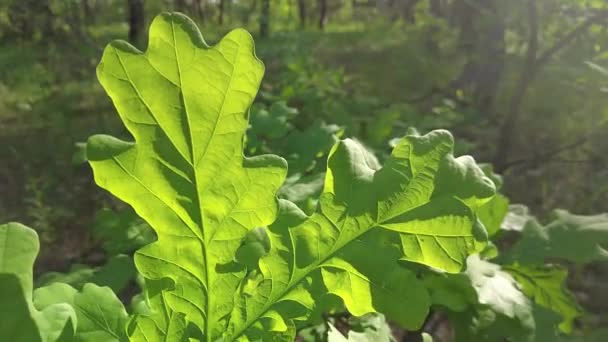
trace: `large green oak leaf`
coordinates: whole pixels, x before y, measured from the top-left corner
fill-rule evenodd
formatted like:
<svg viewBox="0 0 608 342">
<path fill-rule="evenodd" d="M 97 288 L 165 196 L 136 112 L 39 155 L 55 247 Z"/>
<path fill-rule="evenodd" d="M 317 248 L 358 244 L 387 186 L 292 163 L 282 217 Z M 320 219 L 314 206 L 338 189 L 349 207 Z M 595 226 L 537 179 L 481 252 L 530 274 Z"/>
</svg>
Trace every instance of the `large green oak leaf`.
<svg viewBox="0 0 608 342">
<path fill-rule="evenodd" d="M 491 181 L 483 176 L 473 177 L 474 169 L 470 161 L 451 157 L 452 137 L 445 131 L 435 131 L 423 136 L 411 135 L 403 138 L 396 146 L 390 158 L 382 168 L 372 155 L 357 142 L 347 139 L 338 143 L 330 153 L 324 190 L 315 213 L 308 218 L 293 203 L 282 201 L 280 218 L 269 228 L 272 249 L 268 255 L 260 259 L 258 272 L 251 272 L 242 285 L 243 296 L 232 316 L 227 334 L 237 336 L 244 334 L 251 340 L 263 339 L 265 332 L 275 330 L 280 331 L 307 318 L 307 314 L 318 304 L 318 288 L 322 282 L 322 291 L 340 297 L 350 313 L 358 316 L 371 312 L 382 312 L 390 319 L 409 329 L 418 329 L 424 321 L 430 304 L 429 297 L 423 285 L 411 271 L 399 265 L 398 260 L 415 262 L 450 272 L 458 272 L 463 269 L 467 256 L 485 247 L 485 232 L 476 220 L 473 210 L 461 199 L 437 183 L 438 168 L 444 167 L 443 175 L 453 174 L 452 190 L 462 189 L 466 199 L 480 201 L 493 195 Z M 472 182 L 484 191 L 465 190 Z M 446 157 L 454 163 L 445 163 Z M 397 301 L 405 305 L 394 305 Z"/>
<path fill-rule="evenodd" d="M 243 135 L 247 128 L 247 111 L 253 101 L 263 74 L 264 66 L 254 55 L 252 38 L 245 30 L 233 30 L 213 48 L 208 48 L 192 21 L 179 14 L 161 14 L 151 24 L 148 51 L 142 54 L 124 42 L 114 42 L 107 47 L 98 68 L 98 78 L 114 103 L 124 123 L 135 139 L 135 143 L 129 143 L 107 136 L 93 136 L 88 140 L 87 152 L 97 183 L 131 205 L 141 217 L 147 221 L 157 233 L 158 241 L 136 252 L 135 261 L 140 272 L 149 279 L 172 278 L 175 288 L 163 294 L 167 303 L 177 311 L 187 313 L 189 319 L 211 335 L 220 334 L 225 328 L 224 318 L 232 309 L 233 295 L 244 269 L 232 261 L 236 250 L 249 230 L 273 223 L 277 210 L 276 192 L 286 175 L 286 162 L 277 156 L 243 157 Z"/>
<path fill-rule="evenodd" d="M 452 273 L 463 270 L 467 255 L 482 250 L 488 238 L 474 211 L 493 197 L 496 188 L 470 157 L 453 158 L 453 137 L 446 131 L 435 131 L 423 136 L 409 135 L 399 142 L 384 167 L 359 143 L 348 139 L 338 142 L 330 152 L 323 192 L 315 212 L 309 218 L 290 202 L 282 202 L 278 221 L 279 205 L 276 194 L 287 172 L 285 160 L 276 156 L 243 157 L 243 140 L 248 124 L 248 113 L 263 75 L 263 65 L 255 56 L 253 42 L 247 31 L 232 30 L 214 47 L 207 46 L 195 25 L 182 14 L 163 14 L 151 23 L 148 49 L 143 53 L 123 42 L 113 42 L 106 48 L 97 75 L 135 141 L 129 142 L 108 136 L 92 136 L 87 143 L 87 156 L 98 184 L 126 202 L 155 230 L 158 240 L 135 253 L 136 266 L 151 287 L 146 293 L 150 311 L 136 316 L 128 326 L 132 340 L 183 340 L 197 333 L 188 327 L 197 326 L 206 341 L 261 339 L 292 340 L 297 324 L 306 320 L 322 295 L 338 296 L 355 316 L 378 310 L 407 327 L 420 327 L 428 310 L 428 296 L 413 272 L 398 264 L 399 260 L 426 265 Z M 394 307 L 393 298 L 411 302 L 411 307 Z M 256 228 L 269 226 L 265 235 Z M 259 262 L 242 261 L 249 255 Z"/>
</svg>

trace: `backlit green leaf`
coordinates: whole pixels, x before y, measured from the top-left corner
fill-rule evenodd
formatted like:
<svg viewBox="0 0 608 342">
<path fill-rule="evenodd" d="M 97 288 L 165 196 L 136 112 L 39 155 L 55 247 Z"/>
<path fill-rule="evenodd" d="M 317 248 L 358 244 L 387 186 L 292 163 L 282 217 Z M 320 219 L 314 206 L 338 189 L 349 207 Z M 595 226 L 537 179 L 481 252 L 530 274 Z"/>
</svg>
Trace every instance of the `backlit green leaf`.
<svg viewBox="0 0 608 342">
<path fill-rule="evenodd" d="M 541 267 L 525 266 L 516 264 L 503 268 L 513 276 L 517 281 L 526 295 L 533 299 L 539 305 L 548 308 L 562 316 L 563 320 L 559 327 L 563 331 L 567 333 L 572 331 L 573 320 L 582 314 L 573 296 L 567 289 L 565 285 L 567 274 L 567 270 L 563 268 L 555 266 L 551 267 Z"/>
<path fill-rule="evenodd" d="M 125 43 L 115 42 L 106 47 L 97 75 L 135 141 L 127 142 L 108 136 L 94 136 L 88 140 L 87 153 L 97 183 L 130 205 L 156 232 L 159 240 L 139 250 L 135 256 L 136 266 L 145 277 L 148 309 L 131 319 L 128 331 L 132 340 L 183 340 L 197 333 L 189 327 L 197 326 L 205 340 L 293 340 L 297 326 L 307 319 L 326 293 L 339 297 L 354 316 L 377 311 L 408 328 L 419 328 L 428 312 L 429 300 L 425 288 L 413 273 L 398 263 L 398 259 L 419 263 L 449 272 L 462 271 L 467 255 L 482 250 L 488 238 L 474 211 L 493 197 L 496 188 L 470 157 L 452 157 L 453 139 L 447 131 L 435 131 L 423 136 L 411 135 L 400 140 L 383 168 L 363 145 L 348 139 L 335 144 L 329 155 L 324 187 L 317 209 L 309 218 L 292 203 L 283 200 L 279 218 L 276 194 L 286 175 L 286 161 L 276 156 L 243 157 L 243 137 L 248 126 L 247 113 L 262 78 L 263 66 L 255 56 L 251 37 L 243 30 L 232 31 L 213 47 L 208 47 L 191 21 L 179 14 L 161 14 L 151 25 L 148 51 L 141 53 Z M 395 300 L 408 305 L 394 306 Z"/>
<path fill-rule="evenodd" d="M 222 335 L 226 325 L 225 317 L 232 310 L 234 293 L 244 273 L 244 267 L 234 262 L 235 252 L 248 232 L 254 228 L 272 223 L 277 211 L 276 192 L 286 174 L 285 160 L 275 156 L 243 157 L 243 135 L 247 127 L 247 111 L 254 98 L 265 68 L 253 53 L 253 42 L 249 34 L 242 30 L 232 31 L 213 48 L 208 48 L 192 21 L 179 14 L 161 14 L 151 25 L 148 51 L 143 54 L 123 42 L 114 42 L 107 47 L 98 69 L 98 77 L 117 108 L 124 123 L 135 139 L 135 144 L 107 136 L 95 136 L 89 139 L 87 151 L 97 183 L 134 207 L 138 214 L 148 222 L 158 235 L 158 241 L 138 251 L 134 257 L 140 273 L 150 279 L 171 278 L 175 285 L 174 289 L 162 292 L 167 305 L 179 312 L 187 313 L 189 320 L 203 329 L 208 337 Z"/>
<path fill-rule="evenodd" d="M 291 202 L 282 202 L 281 217 L 270 227 L 271 253 L 260 260 L 260 274 L 256 273 L 246 278 L 246 294 L 231 320 L 236 336 L 245 333 L 251 339 L 261 338 L 264 331 L 289 324 L 286 319 L 296 321 L 305 320 L 308 312 L 314 309 L 316 295 L 312 289 L 321 281 L 326 291 L 340 297 L 349 311 L 356 316 L 371 312 L 382 312 L 389 318 L 411 329 L 419 328 L 428 312 L 429 300 L 423 286 L 410 271 L 397 265 L 396 259 L 412 261 L 453 272 L 461 271 L 467 255 L 483 248 L 485 239 L 483 228 L 477 226 L 473 212 L 463 201 L 446 195 L 447 190 L 434 192 L 436 170 L 442 165 L 449 168 L 451 164 L 442 164 L 441 160 L 450 153 L 452 140 L 447 132 L 437 131 L 425 136 L 406 136 L 396 147 L 392 156 L 382 169 L 366 149 L 354 141 L 345 140 L 336 145 L 330 154 L 325 185 L 316 213 L 308 218 Z M 484 192 L 471 194 L 470 198 L 483 198 Z M 392 305 L 396 301 L 409 304 L 403 307 Z M 462 177 L 460 185 L 467 186 L 468 178 Z"/>
</svg>

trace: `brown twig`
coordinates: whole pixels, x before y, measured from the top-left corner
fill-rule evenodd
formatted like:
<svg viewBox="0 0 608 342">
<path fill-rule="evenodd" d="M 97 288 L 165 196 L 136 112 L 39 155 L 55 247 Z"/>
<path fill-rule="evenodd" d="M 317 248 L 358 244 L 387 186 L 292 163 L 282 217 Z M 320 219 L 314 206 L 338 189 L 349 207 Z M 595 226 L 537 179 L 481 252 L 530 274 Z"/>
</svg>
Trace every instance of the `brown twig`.
<svg viewBox="0 0 608 342">
<path fill-rule="evenodd" d="M 586 133 L 573 142 L 560 146 L 548 151 L 528 157 L 514 160 L 504 163 L 501 171 L 503 172 L 513 167 L 524 164 L 534 162 L 534 163 L 545 162 L 581 163 L 588 163 L 593 161 L 592 159 L 586 160 L 575 160 L 552 158 L 566 151 L 574 149 L 583 145 L 588 142 L 591 137 L 597 132 L 602 129 L 606 125 L 601 125 L 591 130 Z"/>
<path fill-rule="evenodd" d="M 521 107 L 525 97 L 527 90 L 542 67 L 548 63 L 554 55 L 582 34 L 588 30 L 588 28 L 604 19 L 608 18 L 608 10 L 600 10 L 592 11 L 594 14 L 589 17 L 559 40 L 552 46 L 537 56 L 538 52 L 538 20 L 536 0 L 529 0 L 528 3 L 530 33 L 529 38 L 525 64 L 514 94 L 512 98 L 509 112 L 500 130 L 494 163 L 498 172 L 502 172 L 514 162 L 504 162 L 508 157 L 511 150 L 514 130 L 521 115 Z"/>
</svg>

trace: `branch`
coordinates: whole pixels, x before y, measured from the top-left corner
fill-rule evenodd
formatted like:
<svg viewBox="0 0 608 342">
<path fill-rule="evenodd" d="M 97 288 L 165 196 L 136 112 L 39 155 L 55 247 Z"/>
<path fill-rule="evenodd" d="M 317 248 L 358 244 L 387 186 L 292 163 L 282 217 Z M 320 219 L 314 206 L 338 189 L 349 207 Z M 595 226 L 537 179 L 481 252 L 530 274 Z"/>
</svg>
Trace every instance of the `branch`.
<svg viewBox="0 0 608 342">
<path fill-rule="evenodd" d="M 556 148 L 552 150 L 539 154 L 530 157 L 513 160 L 508 162 L 504 163 L 502 168 L 502 172 L 504 172 L 508 169 L 518 165 L 525 164 L 529 162 L 545 162 L 551 160 L 551 158 L 563 152 L 573 149 L 582 145 L 588 141 L 589 136 L 584 136 L 573 142 Z"/>
<path fill-rule="evenodd" d="M 537 58 L 536 62 L 537 68 L 547 63 L 556 53 L 567 45 L 594 24 L 598 23 L 604 19 L 608 18 L 608 10 L 599 10 L 584 21 L 567 34 L 560 40 L 556 42 L 553 46 L 549 48 Z"/>
<path fill-rule="evenodd" d="M 365 2 L 360 2 L 356 0 L 353 0 L 352 4 L 354 8 L 355 7 L 376 7 L 377 5 L 376 1 L 374 0 L 369 0 Z"/>
<path fill-rule="evenodd" d="M 509 111 L 499 131 L 497 143 L 497 150 L 494 158 L 494 162 L 497 172 L 503 172 L 506 168 L 506 161 L 509 157 L 512 148 L 514 132 L 521 113 L 521 107 L 525 97 L 528 88 L 532 82 L 538 69 L 536 62 L 536 58 L 538 49 L 538 13 L 536 0 L 528 0 L 527 4 L 528 10 L 528 24 L 530 30 L 528 40 L 525 63 L 511 99 Z"/>
<path fill-rule="evenodd" d="M 538 17 L 536 0 L 529 0 L 528 3 L 528 12 L 529 10 L 528 22 L 530 29 L 526 58 L 526 64 L 524 68 L 524 72 L 523 79 L 529 80 L 538 62 L 536 58 L 537 53 L 538 49 Z"/>
</svg>

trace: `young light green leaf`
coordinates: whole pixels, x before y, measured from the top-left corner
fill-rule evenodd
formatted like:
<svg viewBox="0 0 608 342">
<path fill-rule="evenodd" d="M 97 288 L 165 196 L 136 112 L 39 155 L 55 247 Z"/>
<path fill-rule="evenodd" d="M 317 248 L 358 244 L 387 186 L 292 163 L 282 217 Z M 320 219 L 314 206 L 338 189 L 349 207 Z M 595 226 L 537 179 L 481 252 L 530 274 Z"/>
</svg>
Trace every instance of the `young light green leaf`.
<svg viewBox="0 0 608 342">
<path fill-rule="evenodd" d="M 0 308 L 0 341 L 28 341 L 37 342 L 70 341 L 74 333 L 76 320 L 76 315 L 72 307 L 65 303 L 51 305 L 39 311 L 32 302 L 33 280 L 33 265 L 39 250 L 39 243 L 38 236 L 34 230 L 17 223 L 0 224 Z"/>
<path fill-rule="evenodd" d="M 582 313 L 572 294 L 565 288 L 565 282 L 567 275 L 567 270 L 557 266 L 550 267 L 546 266 L 542 267 L 526 266 L 516 264 L 502 267 L 514 277 L 521 287 L 523 292 L 529 297 L 534 299 L 537 304 L 547 308 L 561 315 L 563 319 L 559 327 L 563 332 L 569 333 L 572 331 L 573 321 Z"/>
</svg>

